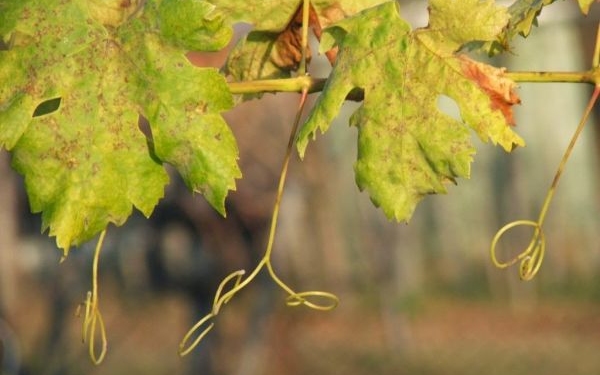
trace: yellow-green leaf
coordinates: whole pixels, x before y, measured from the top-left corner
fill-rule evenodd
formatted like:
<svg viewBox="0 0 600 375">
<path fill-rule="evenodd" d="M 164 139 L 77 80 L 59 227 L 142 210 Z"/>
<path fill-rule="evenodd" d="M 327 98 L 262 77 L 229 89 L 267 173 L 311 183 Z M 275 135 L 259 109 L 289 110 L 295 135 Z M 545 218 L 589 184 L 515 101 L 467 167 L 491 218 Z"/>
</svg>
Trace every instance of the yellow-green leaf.
<svg viewBox="0 0 600 375">
<path fill-rule="evenodd" d="M 29 1 L 0 0 L 1 20 L 12 21 L 0 26 L 1 37 L 8 49 L 0 50 L 0 147 L 8 149 L 13 155 L 13 165 L 24 177 L 32 211 L 42 213 L 43 224 L 64 251 L 91 238 L 111 223 L 122 225 L 135 207 L 148 217 L 163 194 L 168 177 L 163 167 L 164 162 L 174 165 L 190 188 L 203 194 L 215 209 L 224 214 L 224 198 L 240 176 L 237 164 L 238 151 L 232 134 L 220 114 L 234 104 L 224 78 L 215 68 L 194 68 L 185 57 L 186 47 L 212 49 L 226 43 L 229 27 L 215 18 L 211 5 L 200 0 L 164 0 L 174 8 L 161 10 L 157 0 L 106 1 L 62 0 Z M 181 12 L 196 20 L 192 30 L 177 25 L 172 18 Z M 139 126 L 140 114 L 149 120 L 151 128 L 142 131 Z"/>
<path fill-rule="evenodd" d="M 409 220 L 417 203 L 427 194 L 446 192 L 446 183 L 455 181 L 455 177 L 469 177 L 471 159 L 475 151 L 471 145 L 469 127 L 475 130 L 481 140 L 499 143 L 506 151 L 525 142 L 511 130 L 510 105 L 519 101 L 512 90 L 514 84 L 505 78 L 501 69 L 485 68 L 454 52 L 463 44 L 472 40 L 492 40 L 503 30 L 509 18 L 505 8 L 494 5 L 492 1 L 467 0 L 461 1 L 436 0 L 430 2 L 430 22 L 427 28 L 411 31 L 409 24 L 401 19 L 396 2 L 389 2 L 365 11 L 338 23 L 325 31 L 321 49 L 326 50 L 335 45 L 339 47 L 337 61 L 324 89 L 307 121 L 299 132 L 298 148 L 302 156 L 309 140 L 314 137 L 317 130 L 326 131 L 350 91 L 356 88 L 364 89 L 364 102 L 351 117 L 350 124 L 358 128 L 358 158 L 355 165 L 356 179 L 359 188 L 367 190 L 375 204 L 381 207 L 387 216 L 399 220 Z M 438 108 L 438 98 L 442 95 L 452 98 L 458 105 L 463 121 L 458 121 L 447 115 Z"/>
</svg>

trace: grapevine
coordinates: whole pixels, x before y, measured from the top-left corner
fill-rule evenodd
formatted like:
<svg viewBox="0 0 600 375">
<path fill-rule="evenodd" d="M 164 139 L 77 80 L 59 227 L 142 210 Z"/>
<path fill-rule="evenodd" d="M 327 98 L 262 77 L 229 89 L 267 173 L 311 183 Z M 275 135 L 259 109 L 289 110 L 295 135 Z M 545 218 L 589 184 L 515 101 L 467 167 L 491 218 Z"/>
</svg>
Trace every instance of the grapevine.
<svg viewBox="0 0 600 375">
<path fill-rule="evenodd" d="M 107 332 L 99 307 L 98 264 L 107 226 L 121 226 L 135 209 L 149 217 L 163 196 L 169 178 L 164 166 L 173 165 L 191 191 L 202 194 L 214 209 L 225 217 L 225 199 L 241 177 L 236 140 L 222 115 L 240 102 L 268 93 L 298 92 L 299 103 L 283 161 L 264 255 L 252 271 L 236 270 L 223 279 L 216 291 L 210 313 L 197 322 L 182 339 L 178 354 L 188 355 L 209 332 L 222 308 L 265 268 L 273 281 L 287 294 L 287 304 L 331 311 L 339 303 L 337 295 L 322 291 L 296 292 L 278 276 L 271 261 L 282 196 L 294 147 L 303 158 L 312 139 L 328 130 L 346 100 L 362 102 L 349 121 L 358 131 L 358 153 L 355 165 L 356 183 L 390 220 L 409 221 L 419 202 L 430 194 L 447 193 L 447 185 L 468 177 L 475 150 L 470 133 L 509 152 L 526 144 L 514 129 L 513 106 L 521 103 L 515 82 L 577 82 L 595 85 L 594 93 L 557 170 L 537 220 L 517 220 L 501 228 L 491 242 L 492 263 L 503 269 L 521 261 L 520 277 L 528 281 L 539 271 L 546 249 L 543 224 L 565 165 L 600 93 L 600 28 L 591 69 L 586 72 L 512 72 L 475 60 L 475 52 L 492 55 L 509 51 L 512 38 L 529 35 L 542 9 L 555 1 L 516 0 L 508 9 L 488 0 L 429 0 L 429 26 L 413 30 L 402 17 L 402 10 L 397 1 L 373 0 L 286 0 L 256 4 L 227 0 L 111 0 L 103 2 L 46 0 L 0 0 L 0 148 L 11 152 L 14 169 L 23 176 L 32 212 L 41 213 L 43 231 L 54 237 L 65 259 L 71 248 L 99 236 L 92 264 L 92 287 L 84 302 L 83 337 L 93 363 L 101 363 L 107 352 Z M 192 66 L 184 56 L 189 50 L 216 51 L 225 48 L 233 36 L 233 24 L 247 22 L 254 28 L 234 46 L 223 69 Z M 502 236 L 517 226 L 533 227 L 533 237 L 524 251 L 508 261 L 499 260 L 495 251 Z M 310 29 L 319 42 L 319 50 L 333 66 L 327 78 L 308 75 L 311 52 L 308 41 Z M 448 96 L 459 106 L 461 121 L 451 118 L 437 108 L 437 97 Z M 319 93 L 314 107 L 305 109 L 307 94 Z M 578 0 L 583 15 L 588 13 L 593 0 Z M 140 116 L 148 120 L 149 128 L 143 131 L 138 124 Z"/>
</svg>

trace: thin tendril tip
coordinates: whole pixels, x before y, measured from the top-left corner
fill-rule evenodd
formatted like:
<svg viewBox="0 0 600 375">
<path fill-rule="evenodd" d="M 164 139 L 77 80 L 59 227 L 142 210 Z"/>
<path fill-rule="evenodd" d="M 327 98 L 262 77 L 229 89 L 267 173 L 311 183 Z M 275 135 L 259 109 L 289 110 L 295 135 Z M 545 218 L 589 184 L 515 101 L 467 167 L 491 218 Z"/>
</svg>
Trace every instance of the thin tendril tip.
<svg viewBox="0 0 600 375">
<path fill-rule="evenodd" d="M 286 300 L 286 305 L 292 307 L 303 305 L 312 309 L 316 310 L 325 311 L 329 311 L 335 309 L 339 303 L 339 298 L 335 295 L 331 293 L 322 291 L 306 291 L 304 292 L 294 293 L 289 295 Z M 309 300 L 308 297 L 315 297 L 327 300 L 328 303 L 323 304 L 314 302 Z"/>
<path fill-rule="evenodd" d="M 214 326 L 214 322 L 212 322 L 203 330 L 198 334 L 192 343 L 188 345 L 188 342 L 195 333 L 206 323 L 215 317 L 216 315 L 212 313 L 209 313 L 195 324 L 186 334 L 182 340 L 179 345 L 178 354 L 182 357 L 190 353 L 193 349 L 197 347 L 203 338 L 211 331 Z"/>
<path fill-rule="evenodd" d="M 89 342 L 88 350 L 91 361 L 96 365 L 100 364 L 103 360 L 107 352 L 107 348 L 108 344 L 105 326 L 99 307 L 98 296 L 98 268 L 99 258 L 106 232 L 104 229 L 100 236 L 94 254 L 92 269 L 92 290 L 87 292 L 85 304 L 85 314 L 83 319 L 82 334 L 82 339 L 83 343 Z M 102 346 L 97 352 L 96 344 L 97 338 Z"/>
<path fill-rule="evenodd" d="M 537 273 L 541 266 L 545 252 L 545 238 L 541 224 L 537 222 L 529 220 L 519 220 L 507 224 L 496 233 L 490 247 L 490 253 L 493 264 L 498 268 L 503 269 L 520 262 L 519 271 L 520 278 L 527 281 L 531 280 Z M 497 247 L 500 239 L 507 231 L 519 226 L 529 226 L 534 228 L 534 232 L 528 246 L 517 255 L 508 261 L 499 261 L 497 257 Z"/>
</svg>

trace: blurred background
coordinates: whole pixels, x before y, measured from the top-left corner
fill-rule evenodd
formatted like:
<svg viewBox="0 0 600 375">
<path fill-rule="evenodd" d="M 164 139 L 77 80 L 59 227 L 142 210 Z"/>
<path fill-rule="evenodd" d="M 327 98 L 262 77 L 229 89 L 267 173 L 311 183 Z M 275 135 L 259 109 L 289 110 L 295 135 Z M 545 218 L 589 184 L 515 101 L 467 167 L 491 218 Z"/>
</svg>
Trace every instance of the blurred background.
<svg viewBox="0 0 600 375">
<path fill-rule="evenodd" d="M 429 196 L 418 207 L 409 225 L 389 222 L 355 186 L 352 167 L 356 156 L 356 129 L 347 127 L 347 119 L 358 104 L 349 102 L 329 132 L 310 145 L 303 163 L 293 157 L 272 261 L 281 278 L 299 291 L 319 289 L 337 294 L 342 302 L 333 312 L 285 307 L 285 294 L 264 274 L 229 302 L 218 317 L 215 328 L 191 355 L 179 359 L 176 348 L 186 331 L 210 309 L 215 290 L 224 276 L 238 269 L 252 270 L 264 251 L 279 170 L 299 97 L 295 94 L 268 95 L 242 104 L 225 115 L 239 141 L 243 178 L 228 199 L 228 218 L 220 218 L 200 196 L 191 196 L 176 175 L 150 221 L 136 213 L 122 228 L 110 227 L 100 262 L 100 305 L 108 332 L 109 352 L 102 366 L 91 365 L 81 338 L 81 318 L 74 315 L 91 284 L 92 243 L 73 250 L 63 264 L 52 239 L 40 234 L 40 215 L 30 215 L 21 179 L 10 170 L 7 152 L 0 153 L 0 366 L 2 375 L 50 374 L 203 374 L 208 375 L 309 374 L 587 374 L 600 373 L 600 278 L 599 211 L 600 105 L 587 126 L 567 166 L 546 220 L 547 254 L 538 276 L 531 282 L 520 281 L 516 269 L 498 270 L 490 263 L 489 244 L 496 231 L 507 222 L 519 219 L 536 219 L 557 166 L 591 94 L 591 87 L 580 84 L 521 84 L 519 91 L 523 104 L 516 109 L 517 131 L 528 144 L 510 154 L 474 138 L 478 150 L 469 180 L 459 180 L 446 196 Z M 513 70 L 581 71 L 589 69 L 600 14 L 597 5 L 586 19 L 579 14 L 575 1 L 565 1 L 544 10 L 530 38 L 516 41 L 512 53 L 492 62 Z M 415 27 L 426 26 L 426 6 L 424 1 L 401 1 L 401 12 Z M 515 230 L 502 241 L 503 254 L 525 247 L 532 233 Z M 201 65 L 221 66 L 225 54 L 190 54 L 190 60 Z M 316 57 L 311 66 L 314 76 L 326 76 L 329 63 Z M 445 111 L 453 112 L 452 103 L 441 103 Z"/>
</svg>

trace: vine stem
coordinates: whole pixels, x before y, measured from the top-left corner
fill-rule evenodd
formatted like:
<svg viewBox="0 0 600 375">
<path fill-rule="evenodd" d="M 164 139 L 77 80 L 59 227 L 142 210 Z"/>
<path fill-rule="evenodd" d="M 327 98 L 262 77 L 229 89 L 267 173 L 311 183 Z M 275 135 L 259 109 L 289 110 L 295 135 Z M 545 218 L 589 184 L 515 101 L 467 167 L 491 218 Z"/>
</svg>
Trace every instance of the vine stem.
<svg viewBox="0 0 600 375">
<path fill-rule="evenodd" d="M 563 72 L 541 71 L 522 71 L 506 72 L 505 76 L 517 82 L 527 82 L 550 83 L 580 83 L 597 84 L 599 78 L 595 68 L 586 72 Z"/>
<path fill-rule="evenodd" d="M 277 277 L 270 262 L 274 244 L 275 234 L 277 230 L 281 201 L 287 178 L 288 169 L 296 133 L 299 126 L 301 116 L 306 100 L 307 92 L 305 88 L 299 106 L 293 126 L 289 136 L 288 143 L 281 169 L 271 221 L 265 253 L 262 259 L 250 275 L 246 278 L 235 288 L 224 294 L 222 298 L 226 301 L 252 281 L 265 265 L 269 272 L 274 278 L 277 283 L 288 293 L 292 294 L 295 293 Z"/>
<path fill-rule="evenodd" d="M 238 82 L 229 82 L 228 84 L 231 94 L 247 94 L 269 92 L 302 92 L 302 90 L 306 88 L 310 92 L 322 91 L 326 79 L 317 79 L 304 75 L 300 75 L 292 78 L 259 80 Z"/>
<path fill-rule="evenodd" d="M 277 79 L 258 80 L 239 82 L 229 82 L 228 84 L 231 94 L 248 94 L 270 92 L 302 92 L 305 88 L 310 93 L 323 91 L 327 80 L 324 78 L 317 78 L 305 75 L 300 75 L 296 77 Z M 585 72 L 534 71 L 507 71 L 504 75 L 515 82 L 556 83 L 584 83 L 596 85 L 600 84 L 600 67 L 595 66 L 595 68 Z M 355 89 L 348 95 L 347 100 L 362 101 L 364 97 L 363 90 Z"/>
</svg>

